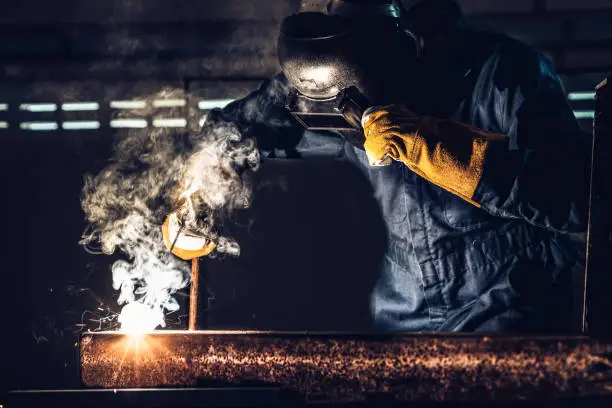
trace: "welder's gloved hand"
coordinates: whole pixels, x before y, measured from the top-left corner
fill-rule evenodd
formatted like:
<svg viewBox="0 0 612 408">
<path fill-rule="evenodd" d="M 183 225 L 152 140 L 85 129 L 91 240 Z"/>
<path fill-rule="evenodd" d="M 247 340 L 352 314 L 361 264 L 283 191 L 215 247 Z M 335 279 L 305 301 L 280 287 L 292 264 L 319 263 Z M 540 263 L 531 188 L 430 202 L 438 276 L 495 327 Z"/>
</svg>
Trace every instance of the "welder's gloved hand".
<svg viewBox="0 0 612 408">
<path fill-rule="evenodd" d="M 214 242 L 200 236 L 195 235 L 187 230 L 183 229 L 177 239 L 180 228 L 178 217 L 176 213 L 171 213 L 166 219 L 162 226 L 162 233 L 165 245 L 175 255 L 185 260 L 189 260 L 198 257 L 205 256 L 212 252 L 216 246 Z"/>
<path fill-rule="evenodd" d="M 382 166 L 390 164 L 392 160 L 403 162 L 413 171 L 429 181 L 479 207 L 472 199 L 482 175 L 489 142 L 505 140 L 504 136 L 483 131 L 467 125 L 447 120 L 441 120 L 417 115 L 402 105 L 391 105 L 381 107 L 372 107 L 365 111 L 362 118 L 362 123 L 366 140 L 364 146 L 369 163 L 374 166 Z"/>
</svg>

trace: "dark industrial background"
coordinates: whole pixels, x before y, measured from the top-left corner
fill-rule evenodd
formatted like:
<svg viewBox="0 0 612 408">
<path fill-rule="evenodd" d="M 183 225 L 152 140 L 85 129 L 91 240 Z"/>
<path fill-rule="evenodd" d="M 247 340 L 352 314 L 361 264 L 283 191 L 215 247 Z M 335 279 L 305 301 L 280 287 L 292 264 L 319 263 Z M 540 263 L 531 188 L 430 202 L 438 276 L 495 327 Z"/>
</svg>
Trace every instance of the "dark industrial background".
<svg viewBox="0 0 612 408">
<path fill-rule="evenodd" d="M 78 383 L 74 344 L 82 323 L 91 328 L 110 310 L 118 311 L 109 270 L 113 257 L 89 255 L 77 243 L 86 226 L 79 200 L 84 174 L 99 171 L 110 155 L 113 140 L 128 131 L 146 131 L 153 127 L 178 126 L 167 131 L 181 132 L 181 124 L 200 120 L 210 105 L 241 97 L 278 70 L 275 54 L 276 31 L 283 17 L 299 9 L 299 0 L 137 0 L 90 2 L 75 0 L 4 0 L 0 17 L 0 168 L 2 193 L 2 303 L 0 374 L 0 389 L 19 387 L 68 387 Z M 205 260 L 202 264 L 203 282 L 201 328 L 348 330 L 366 330 L 369 293 L 380 252 L 374 243 L 385 233 L 370 191 L 356 170 L 344 164 L 324 162 L 293 163 L 267 163 L 257 174 L 254 208 L 236 215 L 236 224 L 227 227 L 242 244 L 243 254 L 239 259 Z M 554 61 L 583 129 L 589 133 L 593 114 L 593 88 L 612 67 L 612 0 L 461 0 L 471 24 L 506 32 L 538 47 Z M 157 94 L 161 89 L 171 89 L 188 100 L 185 109 L 166 111 L 161 107 L 128 117 L 144 129 L 118 129 L 112 101 L 128 101 Z M 63 109 L 63 104 L 88 102 L 96 109 L 75 112 Z M 92 129 L 74 129 L 76 120 Z M 181 325 L 181 316 L 172 316 L 172 324 Z"/>
</svg>

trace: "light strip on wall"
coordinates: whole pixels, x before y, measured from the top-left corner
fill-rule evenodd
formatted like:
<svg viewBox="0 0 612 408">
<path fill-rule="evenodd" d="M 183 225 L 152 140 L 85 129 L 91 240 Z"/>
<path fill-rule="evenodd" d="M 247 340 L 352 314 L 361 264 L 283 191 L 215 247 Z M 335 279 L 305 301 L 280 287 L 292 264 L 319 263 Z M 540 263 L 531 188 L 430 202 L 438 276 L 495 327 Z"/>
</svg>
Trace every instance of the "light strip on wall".
<svg viewBox="0 0 612 408">
<path fill-rule="evenodd" d="M 9 123 L 5 121 L 0 121 L 0 129 L 7 129 L 9 127 Z"/>
<path fill-rule="evenodd" d="M 115 119 L 110 121 L 110 128 L 147 128 L 147 121 L 144 119 Z"/>
<path fill-rule="evenodd" d="M 57 109 L 57 105 L 54 103 L 24 103 L 19 106 L 19 109 L 23 111 L 36 112 L 55 112 Z"/>
<path fill-rule="evenodd" d="M 95 102 L 72 102 L 70 103 L 66 103 L 62 104 L 62 110 L 65 111 L 95 111 L 99 109 L 99 103 Z"/>
<path fill-rule="evenodd" d="M 186 119 L 182 118 L 156 118 L 152 121 L 154 127 L 186 127 L 187 123 Z"/>
<path fill-rule="evenodd" d="M 213 99 L 209 100 L 202 100 L 198 102 L 198 108 L 201 110 L 209 110 L 217 108 L 222 108 L 229 104 L 229 103 L 233 102 L 233 99 Z"/>
<path fill-rule="evenodd" d="M 153 106 L 157 108 L 174 107 L 182 107 L 186 106 L 186 100 L 182 99 L 168 99 L 164 100 L 157 100 L 153 101 Z"/>
<path fill-rule="evenodd" d="M 117 109 L 142 109 L 146 108 L 146 101 L 126 100 L 119 100 L 117 101 L 111 101 L 110 104 L 110 108 Z"/>
<path fill-rule="evenodd" d="M 55 122 L 23 122 L 20 124 L 20 128 L 24 130 L 39 131 L 46 131 L 57 130 L 59 125 Z"/>
<path fill-rule="evenodd" d="M 10 106 L 6 103 L 0 103 L 0 111 L 7 111 L 9 107 Z"/>
<path fill-rule="evenodd" d="M 66 121 L 62 123 L 62 129 L 67 130 L 84 130 L 99 129 L 101 123 L 97 121 Z"/>
<path fill-rule="evenodd" d="M 577 119 L 593 119 L 595 118 L 595 114 L 594 111 L 574 111 L 574 114 Z"/>
<path fill-rule="evenodd" d="M 577 101 L 594 100 L 595 98 L 595 92 L 589 92 L 570 92 L 568 95 L 568 99 L 571 101 Z"/>
</svg>

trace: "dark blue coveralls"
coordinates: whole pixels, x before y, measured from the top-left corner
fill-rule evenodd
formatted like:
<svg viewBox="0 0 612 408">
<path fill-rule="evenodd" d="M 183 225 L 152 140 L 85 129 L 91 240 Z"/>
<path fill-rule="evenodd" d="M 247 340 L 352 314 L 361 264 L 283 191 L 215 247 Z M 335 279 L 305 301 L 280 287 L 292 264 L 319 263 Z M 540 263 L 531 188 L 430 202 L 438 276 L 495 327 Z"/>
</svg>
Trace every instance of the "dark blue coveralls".
<svg viewBox="0 0 612 408">
<path fill-rule="evenodd" d="M 463 29 L 461 46 L 449 57 L 450 63 L 422 62 L 413 93 L 406 98 L 418 114 L 457 121 L 506 136 L 509 142 L 503 151 L 491 152 L 485 162 L 484 175 L 473 198 L 482 205 L 478 208 L 420 177 L 398 161 L 387 167 L 369 167 L 363 151 L 354 147 L 336 134 L 306 131 L 295 122 L 283 107 L 289 88 L 282 74 L 267 82 L 247 97 L 209 114 L 206 127 L 225 120 L 236 124 L 246 136 L 255 138 L 263 158 L 305 158 L 322 156 L 348 159 L 363 170 L 371 182 L 385 219 L 389 235 L 387 252 L 380 267 L 380 275 L 371 296 L 371 308 L 377 329 L 388 331 L 510 331 L 565 330 L 569 324 L 572 301 L 571 270 L 582 266 L 587 207 L 590 138 L 580 131 L 560 83 L 550 63 L 536 51 L 523 43 L 499 34 Z"/>
</svg>

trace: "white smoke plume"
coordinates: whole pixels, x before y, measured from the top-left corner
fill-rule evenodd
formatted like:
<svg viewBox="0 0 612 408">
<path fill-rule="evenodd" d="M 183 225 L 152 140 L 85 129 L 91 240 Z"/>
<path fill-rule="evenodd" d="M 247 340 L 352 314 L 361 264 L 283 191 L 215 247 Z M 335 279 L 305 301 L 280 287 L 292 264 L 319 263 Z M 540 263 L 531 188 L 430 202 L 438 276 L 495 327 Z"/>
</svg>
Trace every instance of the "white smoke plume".
<svg viewBox="0 0 612 408">
<path fill-rule="evenodd" d="M 114 154 L 109 163 L 98 175 L 86 175 L 82 198 L 82 206 L 91 228 L 81 243 L 85 245 L 98 245 L 103 253 L 110 254 L 118 250 L 126 256 L 112 265 L 113 288 L 119 291 L 118 304 L 124 305 L 119 318 L 122 330 L 142 332 L 165 326 L 164 317 L 166 313 L 178 310 L 179 305 L 173 295 L 188 285 L 190 278 L 190 265 L 171 254 L 163 242 L 161 226 L 168 214 L 177 210 L 191 229 L 218 244 L 215 251 L 239 255 L 239 246 L 232 238 L 222 235 L 222 222 L 234 209 L 249 207 L 251 200 L 251 186 L 248 180 L 248 170 L 255 170 L 260 159 L 254 141 L 242 139 L 236 127 L 226 124 L 204 126 L 201 131 L 180 133 L 175 130 L 161 129 L 140 129 L 127 132 L 116 144 Z M 147 100 L 183 97 L 180 91 L 167 90 L 141 99 Z M 122 112 L 126 117 L 134 113 Z"/>
</svg>

